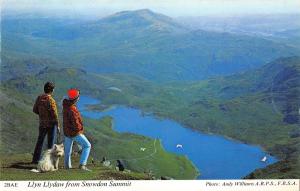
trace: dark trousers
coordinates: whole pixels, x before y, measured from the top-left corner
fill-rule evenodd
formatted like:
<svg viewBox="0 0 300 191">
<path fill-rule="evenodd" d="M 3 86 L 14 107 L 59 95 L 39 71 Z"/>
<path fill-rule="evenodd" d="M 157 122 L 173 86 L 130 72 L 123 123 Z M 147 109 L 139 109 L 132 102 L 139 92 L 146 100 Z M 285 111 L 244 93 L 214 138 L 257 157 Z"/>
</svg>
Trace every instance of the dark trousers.
<svg viewBox="0 0 300 191">
<path fill-rule="evenodd" d="M 41 155 L 43 147 L 44 140 L 46 135 L 47 135 L 48 145 L 47 145 L 50 150 L 53 146 L 55 142 L 56 132 L 56 126 L 51 127 L 53 128 L 46 127 L 48 128 L 40 127 L 39 128 L 39 135 L 36 144 L 33 156 L 32 163 L 39 163 L 37 162 L 41 159 Z"/>
</svg>

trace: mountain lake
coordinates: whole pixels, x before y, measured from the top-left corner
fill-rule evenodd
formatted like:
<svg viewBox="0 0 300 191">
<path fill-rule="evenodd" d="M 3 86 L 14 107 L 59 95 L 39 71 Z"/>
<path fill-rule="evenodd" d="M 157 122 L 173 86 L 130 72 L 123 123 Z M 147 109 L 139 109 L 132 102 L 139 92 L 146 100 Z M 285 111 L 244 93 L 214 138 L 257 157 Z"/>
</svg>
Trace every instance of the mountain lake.
<svg viewBox="0 0 300 191">
<path fill-rule="evenodd" d="M 99 104 L 101 101 L 88 96 L 82 95 L 77 105 L 83 116 L 95 119 L 98 119 L 105 116 L 111 116 L 114 121 L 114 130 L 121 133 L 128 132 L 149 137 L 160 140 L 164 148 L 168 152 L 175 153 L 179 155 L 186 155 L 199 170 L 201 174 L 197 179 L 240 179 L 247 175 L 256 169 L 265 167 L 279 160 L 271 156 L 260 148 L 259 146 L 249 145 L 233 140 L 228 139 L 221 136 L 202 133 L 185 127 L 172 120 L 159 118 L 152 115 L 144 115 L 141 110 L 123 106 L 117 106 L 101 112 L 99 111 L 91 111 L 86 109 L 86 105 Z M 266 156 L 267 160 L 263 163 L 261 159 Z"/>
</svg>

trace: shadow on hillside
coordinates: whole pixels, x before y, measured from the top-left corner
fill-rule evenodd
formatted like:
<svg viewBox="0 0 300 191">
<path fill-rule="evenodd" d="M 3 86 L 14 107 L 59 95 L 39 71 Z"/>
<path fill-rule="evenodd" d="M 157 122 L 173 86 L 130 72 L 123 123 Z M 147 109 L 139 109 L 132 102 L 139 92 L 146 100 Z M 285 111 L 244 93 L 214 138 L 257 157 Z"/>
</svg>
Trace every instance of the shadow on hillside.
<svg viewBox="0 0 300 191">
<path fill-rule="evenodd" d="M 24 170 L 28 169 L 30 170 L 37 167 L 36 166 L 36 165 L 33 164 L 29 162 L 17 162 L 19 163 L 15 163 L 5 168 L 11 168 L 22 169 L 26 169 Z"/>
</svg>

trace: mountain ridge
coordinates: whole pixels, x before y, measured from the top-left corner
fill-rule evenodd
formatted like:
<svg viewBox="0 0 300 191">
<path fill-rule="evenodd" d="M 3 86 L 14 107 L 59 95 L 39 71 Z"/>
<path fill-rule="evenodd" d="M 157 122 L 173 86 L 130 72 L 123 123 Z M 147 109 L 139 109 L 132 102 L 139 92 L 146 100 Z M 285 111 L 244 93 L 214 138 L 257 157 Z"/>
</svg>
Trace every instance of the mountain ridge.
<svg viewBox="0 0 300 191">
<path fill-rule="evenodd" d="M 94 32 L 100 32 L 95 29 L 93 30 L 93 27 L 105 30 L 108 25 L 115 25 L 114 28 L 116 30 L 120 30 L 120 32 L 129 29 L 127 28 L 147 30 L 161 32 L 165 32 L 169 33 L 173 32 L 180 33 L 184 32 L 188 32 L 187 28 L 177 22 L 172 18 L 162 14 L 154 12 L 148 9 L 138 9 L 140 10 L 126 11 L 122 11 L 105 17 L 82 26 L 89 28 Z"/>
<path fill-rule="evenodd" d="M 61 62 L 66 66 L 82 67 L 91 72 L 106 73 L 124 73 L 132 75 L 138 75 L 149 80 L 159 82 L 203 80 L 212 77 L 229 75 L 258 67 L 265 63 L 280 57 L 299 55 L 299 51 L 282 43 L 277 43 L 256 37 L 203 31 L 189 31 L 173 22 L 172 18 L 146 10 L 121 12 L 96 21 L 68 23 L 45 20 L 18 20 L 18 26 L 13 25 L 14 20 L 4 22 L 2 40 L 4 55 L 16 52 L 23 54 L 30 54 L 40 57 L 50 57 Z"/>
</svg>

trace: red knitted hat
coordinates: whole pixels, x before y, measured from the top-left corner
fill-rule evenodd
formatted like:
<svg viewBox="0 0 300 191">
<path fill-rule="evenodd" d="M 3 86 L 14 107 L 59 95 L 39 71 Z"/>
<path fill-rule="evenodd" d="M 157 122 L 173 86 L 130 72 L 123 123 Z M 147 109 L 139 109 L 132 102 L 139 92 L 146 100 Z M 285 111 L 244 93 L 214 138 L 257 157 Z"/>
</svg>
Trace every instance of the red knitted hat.
<svg viewBox="0 0 300 191">
<path fill-rule="evenodd" d="M 80 91 L 76 89 L 71 89 L 69 90 L 68 91 L 68 96 L 70 100 L 73 100 L 79 97 L 80 93 Z"/>
</svg>

